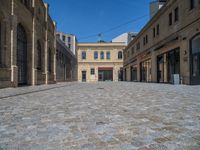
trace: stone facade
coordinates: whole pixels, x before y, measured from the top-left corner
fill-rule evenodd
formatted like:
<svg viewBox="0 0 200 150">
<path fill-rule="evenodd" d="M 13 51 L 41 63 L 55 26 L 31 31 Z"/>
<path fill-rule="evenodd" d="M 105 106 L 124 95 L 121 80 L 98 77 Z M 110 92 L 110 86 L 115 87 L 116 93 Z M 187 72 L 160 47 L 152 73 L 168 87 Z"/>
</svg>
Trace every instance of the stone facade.
<svg viewBox="0 0 200 150">
<path fill-rule="evenodd" d="M 128 81 L 133 81 L 173 83 L 175 78 L 173 77 L 174 73 L 179 75 L 179 83 L 188 84 L 200 84 L 200 0 L 193 1 L 187 0 L 168 0 L 166 3 L 158 12 L 145 26 L 138 34 L 134 40 L 128 45 L 124 51 L 124 79 Z"/>
<path fill-rule="evenodd" d="M 57 82 L 72 81 L 76 81 L 77 79 L 77 61 L 76 57 L 66 45 L 57 37 L 56 42 L 56 80 Z"/>
<path fill-rule="evenodd" d="M 48 4 L 44 4 L 42 0 L 0 0 L 0 37 L 0 87 L 7 87 L 11 86 L 16 87 L 23 84 L 28 85 L 35 85 L 42 84 L 55 83 L 56 80 L 55 75 L 56 71 L 55 64 L 56 66 L 55 57 L 55 48 L 56 44 L 55 35 L 55 31 L 56 27 L 50 16 L 48 14 Z"/>
<path fill-rule="evenodd" d="M 120 69 L 122 69 L 123 65 L 123 50 L 127 44 L 123 43 L 79 43 L 78 46 L 78 74 L 78 81 L 94 82 L 99 81 L 104 81 L 108 80 L 115 81 L 121 80 L 120 73 Z"/>
<path fill-rule="evenodd" d="M 78 55 L 76 54 L 77 46 L 77 40 L 75 35 L 63 33 L 64 32 L 57 32 L 57 37 L 59 37 L 71 51 L 74 55 Z"/>
</svg>

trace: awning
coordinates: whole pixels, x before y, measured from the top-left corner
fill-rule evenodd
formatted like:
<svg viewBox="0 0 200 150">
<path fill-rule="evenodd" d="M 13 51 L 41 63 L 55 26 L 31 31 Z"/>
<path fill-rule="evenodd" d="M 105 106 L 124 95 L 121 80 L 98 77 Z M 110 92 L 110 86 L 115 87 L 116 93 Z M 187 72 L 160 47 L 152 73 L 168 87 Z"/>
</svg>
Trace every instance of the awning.
<svg viewBox="0 0 200 150">
<path fill-rule="evenodd" d="M 113 67 L 99 67 L 98 70 L 102 71 L 113 70 Z"/>
</svg>

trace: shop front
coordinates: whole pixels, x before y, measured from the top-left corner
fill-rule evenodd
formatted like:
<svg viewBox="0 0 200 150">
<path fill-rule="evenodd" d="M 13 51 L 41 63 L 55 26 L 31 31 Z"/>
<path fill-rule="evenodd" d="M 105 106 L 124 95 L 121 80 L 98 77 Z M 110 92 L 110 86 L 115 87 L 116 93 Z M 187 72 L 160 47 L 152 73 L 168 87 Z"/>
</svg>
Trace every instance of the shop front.
<svg viewBox="0 0 200 150">
<path fill-rule="evenodd" d="M 137 65 L 133 65 L 135 66 L 131 66 L 131 81 L 137 81 Z"/>
<path fill-rule="evenodd" d="M 113 81 L 113 68 L 111 67 L 99 67 L 98 70 L 98 81 Z"/>
<path fill-rule="evenodd" d="M 190 57 L 191 57 L 190 60 L 191 60 L 190 67 L 191 69 L 190 70 L 191 74 L 190 72 L 191 79 L 189 80 L 191 80 L 190 84 L 195 85 L 199 85 L 200 83 L 200 33 L 196 35 L 192 38 L 192 39 L 190 43 L 190 50 L 191 48 L 190 53 L 191 54 Z"/>
<path fill-rule="evenodd" d="M 146 60 L 140 63 L 140 81 L 143 82 L 151 82 L 152 81 L 151 68 L 151 59 L 147 59 L 149 60 Z"/>
<path fill-rule="evenodd" d="M 178 48 L 175 49 L 160 55 L 157 58 L 157 82 L 160 83 L 173 83 L 174 81 L 173 75 L 179 75 L 180 78 L 180 49 Z"/>
</svg>

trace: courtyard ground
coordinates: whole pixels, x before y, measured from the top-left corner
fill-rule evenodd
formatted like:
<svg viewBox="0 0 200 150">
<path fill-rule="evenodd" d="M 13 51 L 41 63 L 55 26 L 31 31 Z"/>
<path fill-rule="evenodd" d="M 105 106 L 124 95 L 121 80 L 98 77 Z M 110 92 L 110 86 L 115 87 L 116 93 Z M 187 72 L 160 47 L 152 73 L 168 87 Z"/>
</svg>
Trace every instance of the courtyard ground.
<svg viewBox="0 0 200 150">
<path fill-rule="evenodd" d="M 127 150 L 200 150 L 200 86 L 196 86 L 157 84 L 122 82 L 114 83 L 110 82 L 102 83 L 75 83 L 63 83 L 52 85 L 44 85 L 40 86 L 2 89 L 0 91 L 0 150 L 62 150 Z"/>
</svg>

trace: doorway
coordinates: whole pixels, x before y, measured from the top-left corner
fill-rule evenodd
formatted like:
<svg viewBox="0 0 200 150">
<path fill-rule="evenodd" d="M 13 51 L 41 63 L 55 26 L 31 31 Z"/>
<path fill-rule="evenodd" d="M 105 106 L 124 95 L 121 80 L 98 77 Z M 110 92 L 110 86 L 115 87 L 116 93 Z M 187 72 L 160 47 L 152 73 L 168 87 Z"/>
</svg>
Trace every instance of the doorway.
<svg viewBox="0 0 200 150">
<path fill-rule="evenodd" d="M 164 81 L 164 55 L 161 55 L 157 57 L 157 69 L 158 67 L 157 72 L 157 82 L 159 83 L 163 83 Z"/>
<path fill-rule="evenodd" d="M 149 59 L 140 63 L 140 81 L 143 82 L 151 82 L 151 59 Z"/>
<path fill-rule="evenodd" d="M 131 66 L 131 81 L 137 81 L 137 66 Z"/>
<path fill-rule="evenodd" d="M 104 72 L 99 72 L 98 75 L 98 81 L 103 81 L 104 80 L 103 73 Z"/>
<path fill-rule="evenodd" d="M 98 81 L 113 81 L 113 68 L 98 68 Z"/>
<path fill-rule="evenodd" d="M 191 51 L 190 49 L 191 56 L 190 54 L 191 59 L 189 60 L 191 60 L 190 64 L 191 64 L 190 70 L 191 82 L 192 85 L 199 85 L 200 83 L 200 33 L 196 35 L 195 35 L 192 39 L 190 43 L 190 47 Z"/>
<path fill-rule="evenodd" d="M 87 77 L 87 75 L 86 71 L 82 71 L 82 82 L 86 82 L 87 80 L 86 75 Z"/>
<path fill-rule="evenodd" d="M 160 83 L 173 83 L 173 75 L 176 74 L 180 74 L 180 49 L 178 48 L 175 49 L 170 51 L 166 53 L 162 54 L 157 57 L 157 82 Z"/>
</svg>

